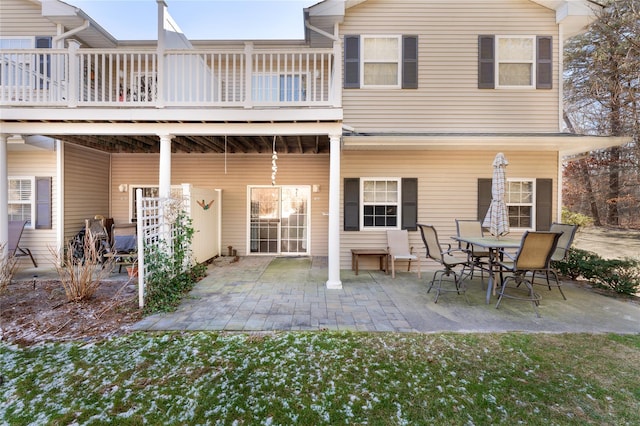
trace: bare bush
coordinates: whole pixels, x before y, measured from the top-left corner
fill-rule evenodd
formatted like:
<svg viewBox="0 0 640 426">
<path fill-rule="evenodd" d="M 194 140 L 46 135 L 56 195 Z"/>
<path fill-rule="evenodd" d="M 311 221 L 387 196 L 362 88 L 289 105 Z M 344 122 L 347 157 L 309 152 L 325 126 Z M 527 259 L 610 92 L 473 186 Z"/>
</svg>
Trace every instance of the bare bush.
<svg viewBox="0 0 640 426">
<path fill-rule="evenodd" d="M 6 290 L 14 275 L 17 263 L 17 259 L 14 255 L 9 253 L 5 250 L 6 244 L 0 244 L 0 295 Z"/>
<path fill-rule="evenodd" d="M 62 254 L 54 250 L 50 250 L 55 258 L 55 266 L 64 289 L 68 301 L 80 301 L 90 299 L 99 287 L 101 283 L 111 272 L 113 265 L 112 258 L 104 259 L 104 251 L 100 242 L 91 232 L 85 234 L 83 239 L 70 241 Z M 77 247 L 79 243 L 83 247 Z M 82 253 L 81 257 L 77 253 Z"/>
</svg>

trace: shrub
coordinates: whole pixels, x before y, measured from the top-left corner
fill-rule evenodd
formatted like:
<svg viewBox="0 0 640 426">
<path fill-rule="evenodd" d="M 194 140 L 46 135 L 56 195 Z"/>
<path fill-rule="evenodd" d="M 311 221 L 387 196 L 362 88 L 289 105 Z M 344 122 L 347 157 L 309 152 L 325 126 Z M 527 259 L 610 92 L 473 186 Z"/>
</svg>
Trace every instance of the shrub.
<svg viewBox="0 0 640 426">
<path fill-rule="evenodd" d="M 632 259 L 613 259 L 611 260 L 606 260 L 600 271 L 591 281 L 601 287 L 610 289 L 620 294 L 635 295 L 640 289 L 640 263 Z"/>
<path fill-rule="evenodd" d="M 0 294 L 2 294 L 7 288 L 13 278 L 15 271 L 17 263 L 17 258 L 13 254 L 9 254 L 5 249 L 6 245 L 4 244 L 0 244 Z"/>
<path fill-rule="evenodd" d="M 175 235 L 173 241 L 172 254 L 168 254 L 164 249 L 166 244 L 161 241 L 157 244 L 150 246 L 145 254 L 145 266 L 149 273 L 146 279 L 146 288 L 144 314 L 149 314 L 173 310 L 178 305 L 184 294 L 193 288 L 194 284 L 204 276 L 206 271 L 206 266 L 202 264 L 192 264 L 190 257 L 190 247 L 194 232 L 191 219 L 187 218 L 184 212 L 179 212 L 175 224 Z"/>
<path fill-rule="evenodd" d="M 571 248 L 565 261 L 554 262 L 553 267 L 557 269 L 561 274 L 572 279 L 576 279 L 582 277 L 598 287 L 610 289 L 619 294 L 635 295 L 640 289 L 640 263 L 632 259 L 605 259 L 595 253 L 579 249 Z"/>
<path fill-rule="evenodd" d="M 590 217 L 581 213 L 571 212 L 567 208 L 562 208 L 561 218 L 562 222 L 567 224 L 576 225 L 580 227 L 591 226 L 594 222 L 593 218 Z"/>
<path fill-rule="evenodd" d="M 592 279 L 597 270 L 599 265 L 603 260 L 600 256 L 595 253 L 580 249 L 571 248 L 567 255 L 566 260 L 562 261 L 553 262 L 553 267 L 557 269 L 561 274 L 574 280 L 581 276 L 587 279 Z"/>
<path fill-rule="evenodd" d="M 75 239 L 70 241 L 67 245 L 66 249 L 60 253 L 51 248 L 50 250 L 54 257 L 54 263 L 66 295 L 67 301 L 80 301 L 90 299 L 95 293 L 104 278 L 112 271 L 113 259 L 104 260 L 102 246 L 99 241 L 91 232 L 84 234 L 83 239 Z M 77 252 L 82 252 L 83 256 L 77 256 Z M 97 265 L 102 262 L 101 268 Z M 81 248 L 76 246 L 81 243 Z"/>
</svg>

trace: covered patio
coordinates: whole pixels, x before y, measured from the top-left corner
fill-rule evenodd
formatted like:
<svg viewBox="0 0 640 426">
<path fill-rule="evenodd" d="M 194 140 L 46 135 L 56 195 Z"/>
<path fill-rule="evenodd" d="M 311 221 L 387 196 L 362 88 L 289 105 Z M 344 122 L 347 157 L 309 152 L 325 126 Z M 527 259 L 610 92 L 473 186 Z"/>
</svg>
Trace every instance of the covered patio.
<svg viewBox="0 0 640 426">
<path fill-rule="evenodd" d="M 543 285 L 536 289 L 543 297 L 539 309 L 542 317 L 537 318 L 530 303 L 507 299 L 495 310 L 496 297 L 485 305 L 485 292 L 479 278 L 468 281 L 467 300 L 461 295 L 446 293 L 434 304 L 434 292 L 426 293 L 433 270 L 425 271 L 420 281 L 415 273 L 398 272 L 395 279 L 381 271 L 361 270 L 357 276 L 353 271 L 341 270 L 343 289 L 328 290 L 326 286 L 326 258 L 240 257 L 237 262 L 229 262 L 223 258 L 209 266 L 207 277 L 200 281 L 174 312 L 149 316 L 136 325 L 136 330 L 216 330 L 248 332 L 298 330 L 318 331 L 329 330 L 406 332 L 493 332 L 513 331 L 558 333 L 571 332 L 605 333 L 640 333 L 640 305 L 636 302 L 606 296 L 567 280 L 562 287 L 567 297 L 566 302 L 555 287 L 550 291 Z"/>
</svg>

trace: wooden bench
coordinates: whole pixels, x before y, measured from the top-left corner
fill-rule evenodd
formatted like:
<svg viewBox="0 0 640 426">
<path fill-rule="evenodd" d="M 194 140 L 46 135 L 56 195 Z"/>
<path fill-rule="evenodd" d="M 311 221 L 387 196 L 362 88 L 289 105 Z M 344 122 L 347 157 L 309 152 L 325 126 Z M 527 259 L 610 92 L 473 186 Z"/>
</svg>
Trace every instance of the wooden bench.
<svg viewBox="0 0 640 426">
<path fill-rule="evenodd" d="M 385 249 L 351 249 L 352 257 L 352 270 L 355 270 L 355 275 L 358 275 L 359 269 L 359 256 L 375 256 L 379 257 L 379 266 L 380 270 L 385 271 L 385 274 L 388 274 L 388 251 Z"/>
</svg>

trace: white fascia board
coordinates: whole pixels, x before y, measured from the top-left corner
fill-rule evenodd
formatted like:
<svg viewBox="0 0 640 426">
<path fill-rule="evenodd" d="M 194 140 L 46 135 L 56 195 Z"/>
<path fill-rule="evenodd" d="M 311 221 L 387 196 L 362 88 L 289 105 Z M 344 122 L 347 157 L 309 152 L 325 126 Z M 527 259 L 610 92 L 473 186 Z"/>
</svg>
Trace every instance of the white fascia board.
<svg viewBox="0 0 640 426">
<path fill-rule="evenodd" d="M 26 121 L 23 124 L 26 129 L 35 121 L 50 121 L 63 120 L 80 121 L 84 120 L 91 121 L 179 121 L 194 122 L 198 121 L 215 122 L 227 121 L 232 122 L 242 121 L 261 122 L 284 121 L 338 121 L 343 119 L 343 110 L 339 108 L 310 108 L 288 109 L 269 108 L 261 109 L 230 109 L 184 108 L 174 109 L 170 108 L 160 109 L 150 108 L 146 109 L 126 108 L 119 109 L 91 108 L 53 108 L 49 109 L 45 108 L 0 108 L 0 117 L 4 120 Z M 3 128 L 7 123 L 2 123 L 3 132 L 10 133 Z"/>
<path fill-rule="evenodd" d="M 218 136 L 225 135 L 251 136 L 274 135 L 330 135 L 341 134 L 342 126 L 340 122 L 328 123 L 293 123 L 289 122 L 281 123 L 183 123 L 176 122 L 170 123 L 99 123 L 84 122 L 80 123 L 31 123 L 26 127 L 18 123 L 2 123 L 3 131 L 11 132 L 15 129 L 21 127 L 25 135 L 28 127 L 28 134 L 83 135 L 201 135 L 205 136 L 212 135 Z"/>
<path fill-rule="evenodd" d="M 565 39 L 578 34 L 583 31 L 591 23 L 596 19 L 596 12 L 599 6 L 587 0 L 531 0 L 531 1 L 549 9 L 556 11 L 556 23 L 564 25 Z"/>
<path fill-rule="evenodd" d="M 344 16 L 345 10 L 345 0 L 326 0 L 316 4 L 306 9 L 310 17 L 321 16 Z"/>
<path fill-rule="evenodd" d="M 343 136 L 343 150 L 380 150 L 395 151 L 418 150 L 439 150 L 466 151 L 470 150 L 489 151 L 549 151 L 558 152 L 563 156 L 572 155 L 599 149 L 622 145 L 631 142 L 631 137 L 602 137 L 598 136 L 518 135 L 427 135 L 423 136 Z"/>
<path fill-rule="evenodd" d="M 41 12 L 42 16 L 77 16 L 80 9 L 58 0 L 42 0 L 41 5 Z"/>
</svg>

